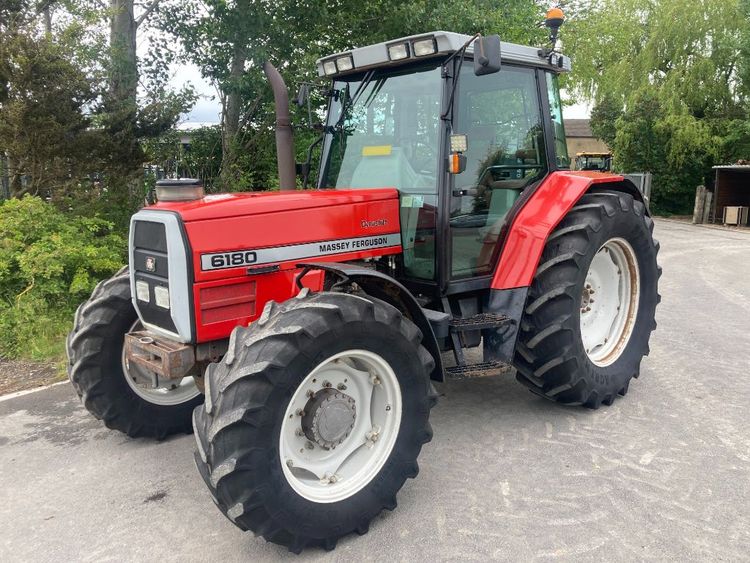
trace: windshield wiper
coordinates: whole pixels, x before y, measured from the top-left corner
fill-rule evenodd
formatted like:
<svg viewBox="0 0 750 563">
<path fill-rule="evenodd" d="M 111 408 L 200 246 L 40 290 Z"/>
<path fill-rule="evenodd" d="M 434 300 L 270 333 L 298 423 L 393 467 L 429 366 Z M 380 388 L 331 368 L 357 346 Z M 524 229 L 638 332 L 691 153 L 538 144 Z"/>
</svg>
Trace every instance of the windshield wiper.
<svg viewBox="0 0 750 563">
<path fill-rule="evenodd" d="M 331 128 L 334 130 L 340 130 L 343 128 L 343 124 L 346 118 L 347 113 L 365 89 L 371 82 L 375 72 L 373 69 L 367 72 L 352 96 L 349 95 L 349 84 L 348 82 L 344 91 L 341 112 L 337 123 Z"/>
</svg>

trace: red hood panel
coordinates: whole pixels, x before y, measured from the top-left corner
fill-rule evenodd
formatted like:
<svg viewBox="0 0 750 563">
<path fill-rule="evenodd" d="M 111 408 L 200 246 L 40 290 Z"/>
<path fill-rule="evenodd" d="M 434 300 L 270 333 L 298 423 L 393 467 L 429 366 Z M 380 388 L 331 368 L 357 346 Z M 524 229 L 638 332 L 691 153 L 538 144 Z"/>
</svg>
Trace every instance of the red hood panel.
<svg viewBox="0 0 750 563">
<path fill-rule="evenodd" d="M 252 192 L 209 195 L 199 200 L 188 202 L 158 202 L 149 209 L 179 212 L 184 222 L 188 222 L 264 214 L 277 212 L 329 207 L 331 206 L 398 199 L 398 191 L 392 188 L 378 188 L 376 189 L 339 190 L 307 190 L 276 192 Z"/>
</svg>

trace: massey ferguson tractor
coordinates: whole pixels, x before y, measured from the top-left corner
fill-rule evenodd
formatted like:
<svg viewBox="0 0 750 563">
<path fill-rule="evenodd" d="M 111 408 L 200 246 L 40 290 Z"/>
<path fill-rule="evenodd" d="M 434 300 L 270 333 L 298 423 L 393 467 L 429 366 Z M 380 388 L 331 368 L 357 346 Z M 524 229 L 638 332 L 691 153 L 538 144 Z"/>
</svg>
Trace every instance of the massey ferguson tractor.
<svg viewBox="0 0 750 563">
<path fill-rule="evenodd" d="M 277 70 L 264 65 L 275 96 L 280 191 L 205 195 L 200 183 L 187 180 L 162 181 L 157 188 L 157 200 L 131 217 L 128 267 L 99 285 L 77 312 L 68 343 L 69 377 L 87 409 L 107 426 L 132 436 L 157 438 L 195 431 L 197 466 L 219 510 L 237 526 L 297 552 L 310 545 L 331 549 L 344 534 L 367 532 L 370 521 L 384 509 L 393 510 L 405 479 L 417 477 L 419 450 L 433 437 L 428 414 L 438 398 L 432 382 L 494 375 L 511 363 L 519 382 L 538 395 L 560 403 L 597 409 L 626 394 L 632 378 L 637 377 L 655 322 L 659 270 L 652 221 L 640 192 L 621 175 L 569 171 L 557 76 L 570 68 L 570 60 L 553 48 L 563 13 L 552 9 L 547 20 L 553 47 L 534 48 L 501 42 L 499 36 L 468 36 L 440 31 L 401 38 L 332 55 L 317 61 L 318 74 L 327 80 L 328 111 L 320 140 L 320 168 L 310 175 L 309 164 L 295 167 L 287 90 Z M 297 171 L 314 178 L 315 189 L 297 189 Z"/>
</svg>

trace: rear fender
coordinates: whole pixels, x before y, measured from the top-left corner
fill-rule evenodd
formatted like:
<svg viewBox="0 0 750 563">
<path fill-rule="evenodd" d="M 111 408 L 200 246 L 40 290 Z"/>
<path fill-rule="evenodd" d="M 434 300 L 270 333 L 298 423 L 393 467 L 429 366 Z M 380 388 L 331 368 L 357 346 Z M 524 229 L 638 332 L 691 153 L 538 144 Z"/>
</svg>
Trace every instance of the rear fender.
<svg viewBox="0 0 750 563">
<path fill-rule="evenodd" d="M 419 328 L 423 336 L 422 343 L 435 361 L 435 366 L 430 376 L 432 380 L 444 382 L 444 375 L 439 346 L 433 328 L 424 311 L 409 290 L 393 278 L 377 271 L 352 264 L 342 263 L 303 263 L 296 266 L 304 268 L 298 279 L 298 284 L 309 271 L 320 270 L 334 275 L 346 283 L 355 283 L 367 294 L 390 304 L 396 308 Z M 447 314 L 445 322 L 447 327 Z"/>
<path fill-rule="evenodd" d="M 552 173 L 540 183 L 515 216 L 509 228 L 492 280 L 491 289 L 501 290 L 526 287 L 531 284 L 548 237 L 559 223 L 586 192 L 606 190 L 619 191 L 629 194 L 645 204 L 642 194 L 631 181 L 619 175 L 605 173 L 569 171 L 558 171 Z"/>
</svg>

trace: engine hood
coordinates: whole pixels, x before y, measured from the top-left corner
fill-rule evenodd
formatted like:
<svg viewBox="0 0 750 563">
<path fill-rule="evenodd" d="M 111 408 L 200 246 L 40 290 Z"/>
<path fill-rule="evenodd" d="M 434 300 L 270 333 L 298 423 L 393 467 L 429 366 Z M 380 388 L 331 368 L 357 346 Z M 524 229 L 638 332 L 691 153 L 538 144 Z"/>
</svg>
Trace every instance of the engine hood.
<svg viewBox="0 0 750 563">
<path fill-rule="evenodd" d="M 257 215 L 287 211 L 318 208 L 398 199 L 398 191 L 392 188 L 376 188 L 374 189 L 339 190 L 305 190 L 281 192 L 257 192 L 208 195 L 201 199 L 188 202 L 160 202 L 147 208 L 162 211 L 170 211 L 178 213 L 186 223 L 200 221 Z"/>
</svg>

